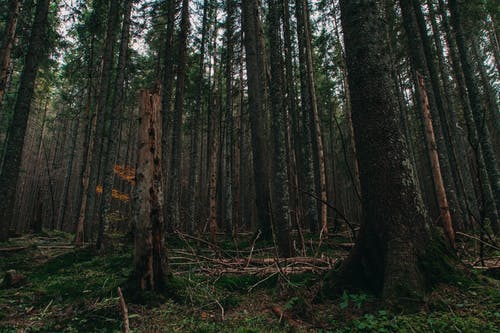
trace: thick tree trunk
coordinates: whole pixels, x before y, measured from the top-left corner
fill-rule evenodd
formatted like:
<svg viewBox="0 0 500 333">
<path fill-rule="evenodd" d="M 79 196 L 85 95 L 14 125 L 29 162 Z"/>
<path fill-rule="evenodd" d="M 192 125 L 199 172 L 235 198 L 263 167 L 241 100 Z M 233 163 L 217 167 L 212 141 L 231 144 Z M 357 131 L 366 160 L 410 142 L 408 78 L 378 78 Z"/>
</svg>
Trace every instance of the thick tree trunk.
<svg viewBox="0 0 500 333">
<path fill-rule="evenodd" d="M 382 13 L 382 1 L 372 0 L 342 0 L 341 5 L 352 106 L 353 121 L 360 168 L 360 175 L 364 217 L 361 226 L 358 242 L 343 266 L 341 276 L 348 283 L 369 289 L 380 294 L 387 302 L 420 303 L 427 279 L 427 272 L 421 262 L 430 244 L 430 238 L 427 231 L 428 220 L 411 166 L 406 141 L 398 121 L 398 109 L 391 77 L 390 59 L 386 52 L 386 36 L 385 23 Z M 436 258 L 441 258 L 442 253 L 435 253 Z"/>
<path fill-rule="evenodd" d="M 136 183 L 133 196 L 135 233 L 134 268 L 130 277 L 129 284 L 131 289 L 143 290 L 165 291 L 166 275 L 168 271 L 166 250 L 164 242 L 165 236 L 165 225 L 163 217 L 163 205 L 161 155 L 161 98 L 157 91 L 153 93 L 143 89 L 140 93 L 139 101 L 140 115 L 136 172 Z"/>
<path fill-rule="evenodd" d="M 35 83 L 40 64 L 46 56 L 46 49 L 45 44 L 47 32 L 48 12 L 50 0 L 39 0 L 37 4 L 35 16 L 32 26 L 28 52 L 25 58 L 25 64 L 21 75 L 19 88 L 16 103 L 14 109 L 14 116 L 10 128 L 8 140 L 6 144 L 4 160 L 0 176 L 0 223 L 0 241 L 8 239 L 10 225 L 15 221 L 12 221 L 17 182 L 19 178 L 21 161 L 24 145 L 24 140 L 30 112 L 32 99 L 35 88 Z"/>
<path fill-rule="evenodd" d="M 10 64 L 11 53 L 14 43 L 17 24 L 19 14 L 19 10 L 21 1 L 19 0 L 12 0 L 9 7 L 10 9 L 9 15 L 7 19 L 7 25 L 4 34 L 2 46 L 0 50 L 0 110 L 2 110 L 2 103 L 4 94 L 7 87 L 7 75 Z"/>
</svg>

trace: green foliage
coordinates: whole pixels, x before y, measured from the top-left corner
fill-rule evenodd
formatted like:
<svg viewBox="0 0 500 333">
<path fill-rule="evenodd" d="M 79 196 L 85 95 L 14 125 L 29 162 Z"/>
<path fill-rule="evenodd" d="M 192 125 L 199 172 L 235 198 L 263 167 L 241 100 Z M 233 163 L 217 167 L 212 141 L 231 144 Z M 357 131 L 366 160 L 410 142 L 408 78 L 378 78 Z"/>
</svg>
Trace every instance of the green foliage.
<svg viewBox="0 0 500 333">
<path fill-rule="evenodd" d="M 135 331 L 198 332 L 306 332 L 320 328 L 324 332 L 497 332 L 500 325 L 500 313 L 496 308 L 500 300 L 498 281 L 480 276 L 474 281 L 458 282 L 457 286 L 437 285 L 426 301 L 425 310 L 415 313 L 393 313 L 379 308 L 378 300 L 370 295 L 346 291 L 334 299 L 323 299 L 319 304 L 311 299 L 310 292 L 321 278 L 311 272 L 289 276 L 288 288 L 277 293 L 278 279 L 276 275 L 264 281 L 266 277 L 241 275 L 210 277 L 189 272 L 180 274 L 175 274 L 169 278 L 168 288 L 171 292 L 164 295 L 145 293 L 141 296 L 148 302 L 136 302 L 125 294 L 129 310 L 131 326 Z M 123 285 L 127 279 L 132 265 L 131 248 L 113 246 L 113 253 L 98 256 L 89 249 L 70 249 L 49 254 L 49 258 L 34 256 L 41 251 L 34 243 L 25 250 L 0 258 L 0 272 L 14 268 L 27 276 L 28 284 L 20 288 L 0 289 L 0 332 L 16 331 L 29 325 L 32 332 L 87 332 L 92 331 L 115 332 L 120 330 L 122 323 L 116 288 Z M 61 241 L 66 239 L 68 235 L 51 233 L 40 238 L 55 238 Z M 285 314 L 281 321 L 272 310 L 277 305 Z M 13 315 L 18 314 L 22 320 L 10 321 Z M 112 235 L 113 242 L 121 241 L 119 236 Z M 179 241 L 178 246 L 188 246 L 185 242 Z M 9 246 L 20 246 L 20 243 L 9 243 Z"/>
<path fill-rule="evenodd" d="M 349 307 L 349 305 L 356 307 L 358 309 L 360 309 L 365 301 L 367 301 L 370 297 L 369 295 L 361 293 L 362 294 L 350 294 L 345 291 L 344 292 L 342 296 L 341 301 L 339 305 L 341 309 L 345 309 Z"/>
<path fill-rule="evenodd" d="M 401 332 L 399 333 L 422 332 L 449 333 L 450 332 L 500 332 L 498 328 L 500 317 L 500 312 L 490 312 L 484 313 L 484 318 L 478 318 L 474 316 L 457 316 L 452 313 L 433 313 L 429 315 L 425 313 L 421 313 L 410 315 L 394 315 L 386 311 L 381 310 L 375 313 L 366 314 L 359 318 L 352 321 L 344 327 L 328 332 L 343 333 L 351 332 L 376 333 Z M 337 326 L 338 322 L 334 321 L 331 326 Z"/>
</svg>

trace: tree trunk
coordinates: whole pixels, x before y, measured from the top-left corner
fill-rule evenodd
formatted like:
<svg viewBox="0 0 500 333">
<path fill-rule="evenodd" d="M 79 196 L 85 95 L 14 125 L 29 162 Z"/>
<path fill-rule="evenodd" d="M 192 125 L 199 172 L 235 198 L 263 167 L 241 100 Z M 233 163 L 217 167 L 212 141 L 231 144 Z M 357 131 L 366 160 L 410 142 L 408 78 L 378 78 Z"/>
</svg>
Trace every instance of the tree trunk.
<svg viewBox="0 0 500 333">
<path fill-rule="evenodd" d="M 289 187 L 291 203 L 290 211 L 294 211 L 292 225 L 296 225 L 301 230 L 302 216 L 302 202 L 300 189 L 305 188 L 303 179 L 304 161 L 302 157 L 301 130 L 300 132 L 297 96 L 293 59 L 292 32 L 290 26 L 290 19 L 289 1 L 285 0 L 283 4 L 283 31 L 284 47 L 285 69 L 285 89 L 287 113 L 288 119 L 285 124 L 287 131 L 287 143 L 289 147 L 288 157 L 290 166 L 289 167 L 290 172 L 289 179 L 291 186 Z M 314 205 L 312 199 L 310 204 Z M 310 197 L 307 197 L 309 204 Z"/>
<path fill-rule="evenodd" d="M 464 114 L 465 121 L 468 132 L 468 139 L 475 153 L 478 171 L 478 176 L 480 184 L 483 207 L 485 217 L 489 219 L 491 223 L 495 224 L 494 221 L 498 221 L 499 217 L 497 208 L 489 178 L 482 147 L 479 140 L 478 130 L 475 125 L 471 102 L 461 61 L 455 37 L 451 32 L 451 28 L 449 24 L 445 5 L 443 0 L 439 0 L 439 10 L 443 27 L 445 31 L 448 42 L 454 72 L 459 90 L 459 94 Z"/>
<path fill-rule="evenodd" d="M 189 0 L 182 0 L 181 24 L 181 28 L 178 39 L 177 71 L 177 75 L 175 99 L 171 137 L 169 145 L 170 149 L 168 176 L 168 188 L 167 202 L 165 203 L 167 222 L 168 227 L 174 229 L 180 227 L 180 202 L 181 192 L 180 179 L 181 177 L 180 170 L 182 170 L 182 154 L 183 146 L 182 133 L 184 106 L 184 99 L 186 80 L 187 42 L 190 24 L 189 17 Z"/>
<path fill-rule="evenodd" d="M 234 119 L 233 115 L 234 103 L 233 97 L 234 93 L 234 63 L 235 21 L 235 12 L 236 8 L 234 0 L 227 0 L 226 3 L 227 18 L 225 23 L 226 27 L 225 73 L 226 87 L 226 141 L 225 145 L 226 155 L 226 161 L 225 166 L 226 170 L 225 185 L 225 220 L 226 232 L 230 235 L 234 235 L 233 210 L 233 174 L 233 161 L 234 123 Z"/>
<path fill-rule="evenodd" d="M 204 78 L 205 62 L 205 55 L 208 21 L 208 12 L 209 0 L 204 0 L 201 37 L 200 50 L 200 55 L 198 67 L 198 82 L 196 88 L 196 98 L 194 110 L 191 120 L 191 152 L 189 170 L 189 185 L 190 204 L 189 202 L 190 219 L 188 229 L 193 234 L 197 226 L 198 216 L 197 202 L 199 191 L 199 171 L 197 167 L 201 168 L 199 156 L 199 150 L 201 114 L 203 105 L 202 98 Z"/>
<path fill-rule="evenodd" d="M 256 198 L 257 216 L 259 222 L 259 226 L 262 230 L 263 239 L 272 239 L 270 208 L 270 173 L 268 167 L 269 156 L 266 126 L 265 98 L 266 84 L 264 50 L 264 46 L 261 38 L 261 25 L 259 13 L 259 0 L 247 0 L 242 5 L 243 27 L 245 33 L 245 37 L 244 41 L 246 53 L 246 61 L 248 85 L 248 97 L 251 134 L 255 188 L 257 194 Z"/>
<path fill-rule="evenodd" d="M 417 100 L 418 110 L 424 108 L 420 103 L 422 99 L 419 95 L 418 82 L 416 71 L 423 75 L 427 87 L 429 87 L 427 93 L 429 101 L 437 147 L 441 154 L 439 156 L 443 179 L 445 185 L 453 221 L 459 226 L 463 225 L 462 217 L 464 213 L 461 212 L 456 193 L 453 175 L 451 171 L 445 137 L 440 116 L 443 107 L 440 96 L 438 79 L 433 64 L 433 55 L 430 55 L 427 35 L 423 27 L 421 30 L 418 23 L 417 12 L 412 4 L 412 0 L 400 0 L 400 4 L 403 16 L 403 21 L 408 41 L 408 46 Z M 421 120 L 425 123 L 425 119 Z"/>
<path fill-rule="evenodd" d="M 313 158 L 317 187 L 317 191 L 319 191 L 321 200 L 318 204 L 320 213 L 319 220 L 321 227 L 320 235 L 323 235 L 326 239 L 328 236 L 328 207 L 326 203 L 328 202 L 326 183 L 325 158 L 325 153 L 323 147 L 323 139 L 321 135 L 321 125 L 319 115 L 314 76 L 314 70 L 312 57 L 311 32 L 309 13 L 309 6 L 307 0 L 303 0 L 302 6 L 296 6 L 303 12 L 298 18 L 303 17 L 304 30 L 305 36 L 305 54 L 307 78 L 307 87 L 309 91 L 309 100 L 307 101 L 310 105 L 309 123 L 311 127 L 311 140 L 313 148 Z"/>
<path fill-rule="evenodd" d="M 28 50 L 25 60 L 25 64 L 20 79 L 20 85 L 18 91 L 18 95 L 14 109 L 14 116 L 10 128 L 8 140 L 6 144 L 4 160 L 0 176 L 0 207 L 0 241 L 8 239 L 10 225 L 15 221 L 12 221 L 17 182 L 19 178 L 21 161 L 24 145 L 24 140 L 29 116 L 31 109 L 31 103 L 35 88 L 35 83 L 38 72 L 39 66 L 47 55 L 45 45 L 47 32 L 48 16 L 48 12 L 50 0 L 39 0 L 37 4 L 35 16 L 32 27 Z"/>
<path fill-rule="evenodd" d="M 84 211 L 84 224 L 86 223 L 91 232 L 93 232 L 93 222 L 95 208 L 98 204 L 96 193 L 96 187 L 98 184 L 102 163 L 104 161 L 103 154 L 105 143 L 105 134 L 106 124 L 109 119 L 108 105 L 110 100 L 111 92 L 112 67 L 114 59 L 114 53 L 119 17 L 119 1 L 111 1 L 107 17 L 107 27 L 102 58 L 102 63 L 99 86 L 96 92 L 97 103 L 95 106 L 94 115 L 96 123 L 95 135 L 91 138 L 92 152 L 90 165 L 89 182 L 88 190 L 85 194 L 88 196 L 84 202 L 87 205 L 81 207 Z M 89 239 L 93 237 L 90 233 Z"/>
<path fill-rule="evenodd" d="M 93 82 L 95 47 L 96 36 L 94 32 L 90 38 L 90 45 L 89 56 L 87 66 L 87 87 L 85 107 L 85 114 L 83 130 L 83 142 L 82 167 L 80 173 L 80 185 L 76 202 L 76 211 L 77 213 L 75 217 L 75 237 L 74 241 L 77 246 L 81 245 L 84 240 L 84 215 L 86 207 L 87 194 L 88 190 L 90 173 L 92 151 L 93 147 L 93 135 L 96 123 L 95 114 L 92 113 L 92 102 L 94 93 Z M 93 18 L 97 18 L 95 11 L 93 14 Z M 99 25 L 99 20 L 96 20 L 96 25 Z"/>
<path fill-rule="evenodd" d="M 435 9 L 431 0 L 427 0 L 427 5 L 429 9 L 429 13 L 434 39 L 443 88 L 447 107 L 447 125 L 449 132 L 449 139 L 448 143 L 450 150 L 450 162 L 456 176 L 457 184 L 457 195 L 464 198 L 466 208 L 461 210 L 465 213 L 464 220 L 470 225 L 471 219 L 466 216 L 472 215 L 476 217 L 480 215 L 477 204 L 477 199 L 474 192 L 474 187 L 471 176 L 471 171 L 466 159 L 462 157 L 467 156 L 466 144 L 463 131 L 459 125 L 453 88 L 450 79 L 451 75 L 443 53 L 445 49 L 441 38 L 442 34 L 437 23 Z"/>
<path fill-rule="evenodd" d="M 57 230 L 63 230 L 64 223 L 66 214 L 68 199 L 69 186 L 71 178 L 73 168 L 73 164 L 75 153 L 76 144 L 78 136 L 79 120 L 78 114 L 73 120 L 73 124 L 71 137 L 70 152 L 66 167 L 66 172 L 63 183 L 63 187 L 60 202 L 59 209 L 57 217 Z"/>
<path fill-rule="evenodd" d="M 473 69 L 470 53 L 467 47 L 466 38 L 462 23 L 462 13 L 456 0 L 449 0 L 449 7 L 451 14 L 451 22 L 455 32 L 456 41 L 468 94 L 472 111 L 472 115 L 479 137 L 479 143 L 483 152 L 484 160 L 495 200 L 496 208 L 500 207 L 500 175 L 488 128 L 483 120 L 485 112 L 480 96 L 479 87 L 479 83 Z M 490 221 L 497 232 L 500 226 L 499 221 Z"/>
<path fill-rule="evenodd" d="M 153 93 L 142 89 L 139 99 L 140 115 L 136 172 L 136 183 L 133 196 L 135 233 L 134 268 L 130 277 L 129 284 L 131 289 L 142 290 L 164 291 L 168 269 L 166 248 L 164 243 L 165 233 L 165 225 L 162 212 L 163 206 L 161 155 L 161 98 L 157 91 Z"/>
<path fill-rule="evenodd" d="M 110 112 L 110 121 L 108 129 L 108 143 L 106 149 L 104 161 L 103 191 L 101 197 L 100 215 L 98 235 L 96 243 L 96 248 L 101 249 L 103 246 L 103 239 L 110 223 L 109 216 L 112 200 L 112 191 L 114 183 L 114 170 L 119 140 L 119 124 L 123 111 L 123 106 L 125 91 L 125 74 L 128 57 L 128 52 L 130 36 L 131 15 L 133 4 L 133 0 L 126 0 L 124 4 L 125 8 L 124 11 L 119 55 L 117 69 L 117 75 L 114 86 L 114 94 L 112 100 Z"/>
<path fill-rule="evenodd" d="M 3 98 L 7 85 L 7 74 L 10 64 L 11 52 L 14 44 L 16 28 L 19 15 L 19 11 L 21 0 L 12 0 L 9 7 L 10 9 L 9 15 L 7 19 L 7 25 L 4 34 L 2 46 L 0 50 L 0 110 L 2 110 L 2 104 Z"/>
<path fill-rule="evenodd" d="M 444 187 L 443 178 L 442 178 L 438 151 L 432 124 L 432 119 L 430 111 L 430 107 L 425 85 L 425 79 L 417 71 L 418 86 L 426 130 L 426 136 L 428 151 L 431 163 L 431 167 L 433 175 L 435 189 L 439 207 L 441 213 L 440 217 L 442 221 L 444 231 L 447 236 L 451 246 L 455 248 L 455 238 L 446 192 Z"/>
<path fill-rule="evenodd" d="M 385 23 L 382 12 L 382 1 L 372 0 L 342 0 L 341 7 L 352 107 L 353 122 L 359 161 L 364 218 L 362 222 L 358 241 L 342 268 L 340 277 L 351 284 L 369 289 L 380 294 L 386 302 L 408 305 L 420 303 L 426 282 L 429 282 L 426 267 L 422 263 L 422 259 L 431 252 L 430 239 L 426 226 L 428 219 L 412 170 L 405 137 L 398 122 L 398 109 L 391 77 L 390 59 L 385 50 L 387 50 Z M 442 253 L 435 253 L 436 258 L 442 259 Z"/>
<path fill-rule="evenodd" d="M 177 10 L 175 0 L 166 0 L 166 16 L 167 21 L 166 26 L 164 66 L 163 71 L 164 71 L 162 83 L 163 87 L 162 100 L 162 136 L 163 153 L 162 160 L 163 175 L 165 179 L 164 188 L 169 190 L 169 164 L 170 160 L 169 156 L 170 152 L 166 147 L 171 148 L 170 133 L 172 118 L 171 110 L 173 85 L 174 81 L 174 44 L 175 18 Z M 170 192 L 168 190 L 164 192 L 164 201 L 167 209 L 164 209 L 164 218 L 167 223 L 167 228 L 172 227 L 168 224 L 169 218 L 167 215 L 169 199 L 168 196 Z"/>
<path fill-rule="evenodd" d="M 280 21 L 280 13 L 281 9 L 278 0 L 269 0 L 268 32 L 270 49 L 270 72 L 271 76 L 269 94 L 270 94 L 271 116 L 271 124 L 273 155 L 272 162 L 272 177 L 273 181 L 272 192 L 272 216 L 274 229 L 280 255 L 286 257 L 291 256 L 291 248 L 289 218 L 289 195 L 287 182 L 288 178 L 287 173 L 287 167 L 285 151 L 286 144 L 285 135 L 285 126 L 286 112 L 283 91 L 284 78 Z"/>
</svg>

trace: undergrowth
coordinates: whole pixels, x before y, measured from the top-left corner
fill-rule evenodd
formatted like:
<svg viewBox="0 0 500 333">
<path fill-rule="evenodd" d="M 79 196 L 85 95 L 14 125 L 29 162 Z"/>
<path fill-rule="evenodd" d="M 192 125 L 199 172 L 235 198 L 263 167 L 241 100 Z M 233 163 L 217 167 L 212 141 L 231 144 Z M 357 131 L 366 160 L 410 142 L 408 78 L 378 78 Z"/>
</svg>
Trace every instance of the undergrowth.
<svg viewBox="0 0 500 333">
<path fill-rule="evenodd" d="M 344 293 L 333 300 L 316 298 L 322 278 L 319 274 L 305 273 L 284 277 L 277 274 L 267 276 L 245 275 L 209 275 L 186 271 L 174 272 L 173 283 L 176 295 L 157 302 L 136 304 L 128 302 L 130 322 L 133 331 L 190 332 L 337 332 L 500 332 L 500 281 L 481 276 L 473 283 L 440 286 L 428 295 L 424 308 L 419 313 L 392 313 L 379 307 L 380 302 L 371 295 Z M 22 328 L 27 332 L 116 332 L 121 330 L 122 322 L 116 289 L 126 281 L 132 266 L 132 249 L 127 246 L 116 246 L 105 255 L 97 255 L 89 249 L 71 249 L 50 252 L 50 245 L 41 251 L 36 242 L 25 244 L 27 249 L 0 256 L 0 277 L 9 269 L 14 269 L 26 276 L 27 284 L 20 287 L 0 289 L 0 332 L 16 332 Z M 248 251 L 252 246 L 251 238 L 236 241 L 230 240 L 220 243 L 219 251 Z M 180 248 L 196 248 L 196 240 L 169 239 L 169 246 Z M 69 242 L 68 235 L 59 233 L 45 236 L 60 243 Z M 0 247 L 19 246 L 23 241 L 17 243 L 1 244 Z"/>
</svg>

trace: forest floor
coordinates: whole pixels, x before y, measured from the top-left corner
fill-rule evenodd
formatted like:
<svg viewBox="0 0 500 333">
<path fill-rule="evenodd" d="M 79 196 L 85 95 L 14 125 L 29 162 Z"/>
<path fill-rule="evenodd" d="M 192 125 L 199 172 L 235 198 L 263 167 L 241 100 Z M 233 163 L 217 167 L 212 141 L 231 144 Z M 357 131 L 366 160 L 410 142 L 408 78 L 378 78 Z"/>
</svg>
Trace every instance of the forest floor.
<svg viewBox="0 0 500 333">
<path fill-rule="evenodd" d="M 346 256 L 350 244 L 346 238 L 332 239 L 318 246 L 310 239 L 308 253 L 287 262 L 274 258 L 270 244 L 254 243 L 252 234 L 242 237 L 237 242 L 221 240 L 217 247 L 208 248 L 207 243 L 184 235 L 178 235 L 168 240 L 170 263 L 173 272 L 172 293 L 169 297 L 145 295 L 141 302 L 125 298 L 127 303 L 131 330 L 137 332 L 407 332 L 500 332 L 500 280 L 471 272 L 474 279 L 454 285 L 441 285 L 430 294 L 419 313 L 393 313 L 380 307 L 380 301 L 371 295 L 347 293 L 332 298 L 320 293 L 324 276 L 338 260 Z M 125 283 L 132 266 L 132 248 L 123 235 L 115 235 L 108 253 L 97 255 L 87 248 L 74 248 L 71 244 L 71 236 L 63 233 L 50 233 L 43 235 L 16 238 L 0 245 L 0 279 L 10 270 L 15 270 L 19 280 L 12 285 L 0 284 L 0 332 L 67 332 L 120 331 L 123 324 L 117 288 Z M 498 258 L 499 252 L 489 254 Z"/>
</svg>

